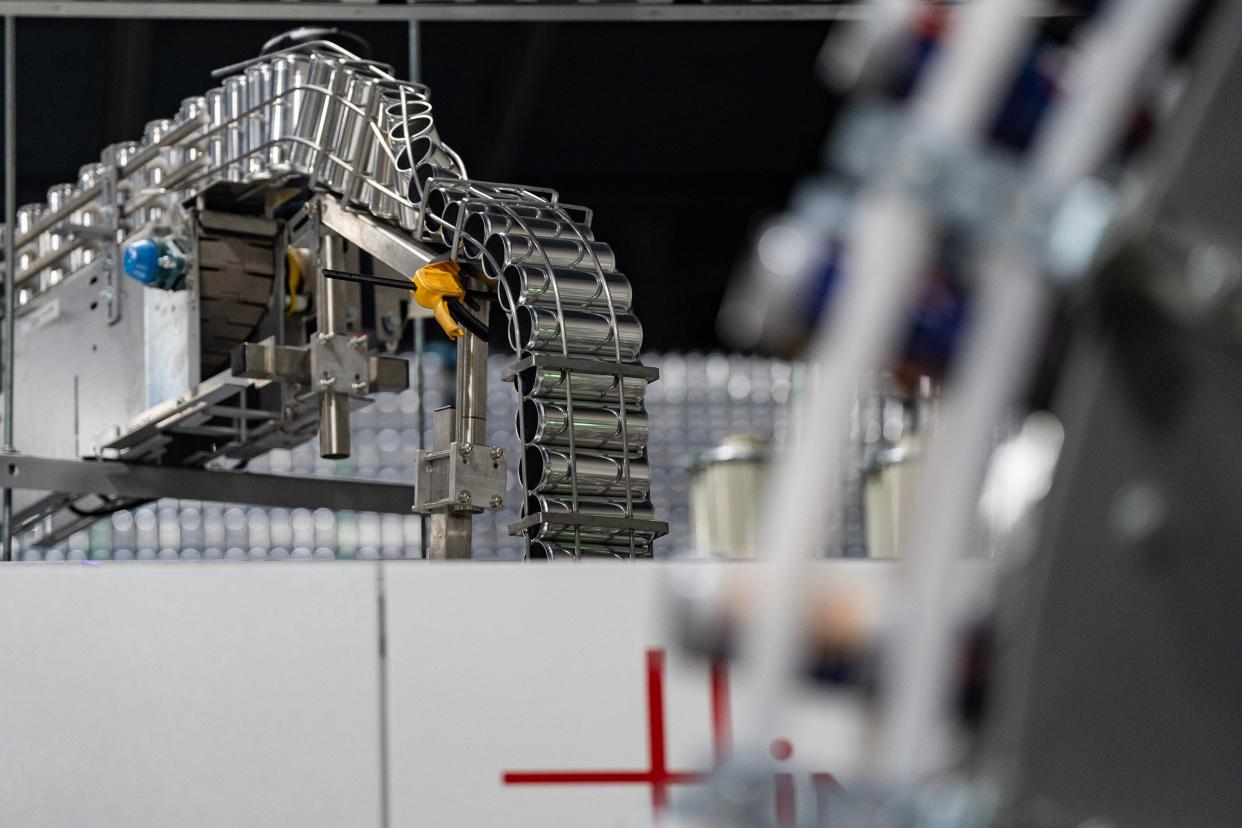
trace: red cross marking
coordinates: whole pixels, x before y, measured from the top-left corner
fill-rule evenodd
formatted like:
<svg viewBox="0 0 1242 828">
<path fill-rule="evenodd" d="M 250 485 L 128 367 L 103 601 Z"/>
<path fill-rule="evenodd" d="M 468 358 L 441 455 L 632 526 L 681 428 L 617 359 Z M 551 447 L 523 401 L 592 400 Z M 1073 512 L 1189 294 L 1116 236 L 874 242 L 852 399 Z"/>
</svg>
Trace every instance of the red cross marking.
<svg viewBox="0 0 1242 828">
<path fill-rule="evenodd" d="M 667 806 L 669 785 L 703 782 L 707 774 L 701 772 L 668 770 L 666 758 L 666 737 L 664 713 L 664 650 L 652 649 L 646 652 L 646 689 L 648 713 L 648 735 L 649 767 L 645 770 L 605 770 L 583 771 L 561 770 L 539 771 L 508 771 L 503 774 L 503 782 L 510 785 L 527 784 L 645 784 L 651 787 L 653 807 L 658 811 Z M 727 678 L 722 667 L 719 672 L 721 689 L 717 690 L 717 671 L 714 665 L 712 703 L 713 739 L 716 755 L 720 755 L 722 748 L 720 722 L 724 723 L 724 735 L 728 733 L 728 711 L 721 712 L 716 705 L 728 700 Z"/>
<path fill-rule="evenodd" d="M 641 784 L 650 786 L 654 811 L 658 813 L 668 806 L 668 786 L 703 782 L 708 774 L 704 772 L 671 770 L 667 768 L 664 692 L 664 650 L 650 648 L 646 653 L 646 696 L 648 712 L 648 768 L 644 770 L 565 770 L 505 771 L 501 777 L 505 785 L 576 785 Z M 729 757 L 732 746 L 729 685 L 726 663 L 713 660 L 710 671 L 710 703 L 713 756 L 717 766 Z M 793 825 L 793 778 L 788 774 L 776 774 L 778 825 Z M 779 739 L 772 744 L 773 756 L 778 760 L 788 759 L 793 749 L 787 740 Z M 814 773 L 811 780 L 816 787 L 837 784 L 831 774 Z"/>
</svg>

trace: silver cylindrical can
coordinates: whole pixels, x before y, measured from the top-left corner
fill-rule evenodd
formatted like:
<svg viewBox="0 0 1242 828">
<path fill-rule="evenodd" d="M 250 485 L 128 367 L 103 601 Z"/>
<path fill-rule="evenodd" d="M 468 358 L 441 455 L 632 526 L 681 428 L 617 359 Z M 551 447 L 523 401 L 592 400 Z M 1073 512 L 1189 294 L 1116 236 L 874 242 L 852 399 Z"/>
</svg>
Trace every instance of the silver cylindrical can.
<svg viewBox="0 0 1242 828">
<path fill-rule="evenodd" d="M 555 309 L 558 300 L 562 308 L 588 309 L 607 314 L 611 303 L 612 312 L 622 314 L 631 310 L 632 290 L 627 278 L 617 272 L 604 272 L 602 280 L 599 274 L 590 271 L 570 268 L 548 268 L 534 264 L 507 266 L 502 274 L 503 286 L 498 292 L 502 308 L 508 310 L 510 297 L 520 305 L 529 305 Z"/>
<path fill-rule="evenodd" d="M 251 112 L 244 120 L 248 156 L 242 166 L 247 180 L 265 180 L 271 176 L 270 162 L 271 124 L 274 119 L 272 95 L 272 67 L 267 63 L 258 63 L 245 69 L 247 107 Z"/>
<path fill-rule="evenodd" d="M 209 135 L 206 145 L 208 167 L 211 173 L 199 183 L 197 189 L 204 189 L 216 181 L 226 177 L 226 171 L 224 167 L 225 159 L 227 108 L 225 91 L 223 87 L 217 87 L 207 91 L 204 96 L 208 119 Z"/>
<path fill-rule="evenodd" d="M 568 222 L 559 217 L 539 217 L 523 216 L 501 202 L 496 207 L 483 211 L 470 211 L 463 224 L 463 231 L 469 238 L 469 242 L 463 242 L 463 248 L 469 257 L 476 258 L 482 254 L 481 242 L 491 236 L 500 234 L 533 236 L 543 239 L 563 238 L 575 242 L 594 239 L 593 232 L 589 225 L 576 222 Z"/>
<path fill-rule="evenodd" d="M 699 555 L 732 558 L 753 558 L 758 550 L 760 510 L 764 501 L 768 448 L 767 440 L 751 435 L 733 435 L 726 438 L 717 446 L 699 455 L 692 470 L 691 489 L 691 517 L 695 552 Z"/>
<path fill-rule="evenodd" d="M 626 466 L 621 455 L 579 451 L 572 459 L 568 452 L 531 444 L 526 448 L 522 465 L 522 476 L 528 490 L 537 493 L 567 495 L 572 493 L 571 478 L 576 478 L 578 496 L 593 496 L 624 497 L 627 486 Z M 650 469 L 645 459 L 631 458 L 628 464 L 628 487 L 633 500 L 646 499 L 650 483 Z"/>
<path fill-rule="evenodd" d="M 268 154 L 270 167 L 275 175 L 282 176 L 292 172 L 290 157 L 293 150 L 292 136 L 296 133 L 296 124 L 305 96 L 305 88 L 310 59 L 303 55 L 284 55 L 275 59 L 271 65 L 272 104 L 269 110 L 271 119 L 269 127 L 269 135 L 272 145 Z"/>
<path fill-rule="evenodd" d="M 397 151 L 389 140 L 392 128 L 401 120 L 399 112 L 430 112 L 430 104 L 426 101 L 423 88 L 403 81 L 379 80 L 377 84 L 378 106 L 376 114 L 376 126 L 380 135 L 375 137 L 366 169 L 374 185 L 367 188 L 365 192 L 370 212 L 379 217 L 391 220 L 400 219 L 402 206 L 395 196 L 407 198 L 408 174 L 404 181 L 399 179 L 395 163 Z M 407 218 L 414 219 L 413 211 L 406 207 Z"/>
<path fill-rule="evenodd" d="M 208 148 L 208 141 L 201 137 L 208 129 L 208 109 L 207 100 L 203 95 L 183 99 L 175 121 L 179 125 L 194 121 L 201 122 L 202 126 L 178 148 L 177 165 L 170 168 L 170 173 L 175 173 L 179 167 L 202 166 L 207 164 Z M 170 195 L 174 202 L 182 201 L 195 191 L 205 186 L 206 182 L 199 180 L 191 180 L 191 183 Z M 190 173 L 191 179 L 198 173 Z"/>
<path fill-rule="evenodd" d="M 181 154 L 170 147 L 164 147 L 156 158 L 152 159 L 138 174 L 144 194 L 144 198 L 163 188 L 163 183 L 169 172 L 177 168 L 176 155 Z M 162 194 L 146 204 L 135 217 L 136 226 L 142 226 L 161 218 L 172 204 L 171 194 Z M 176 126 L 173 120 L 161 119 L 146 123 L 142 144 L 144 148 L 156 144 Z"/>
<path fill-rule="evenodd" d="M 105 220 L 102 195 L 72 214 L 71 219 L 74 224 L 86 227 L 95 227 L 102 226 Z M 101 241 L 89 240 L 70 255 L 69 260 L 70 272 L 75 271 L 97 260 L 101 250 Z M 101 182 L 105 174 L 105 167 L 102 163 L 96 162 L 80 166 L 78 177 L 78 187 L 81 192 L 92 188 Z"/>
<path fill-rule="evenodd" d="M 556 400 L 567 400 L 570 385 L 576 403 L 598 403 L 618 405 L 622 396 L 628 408 L 636 408 L 642 406 L 648 381 L 638 377 L 627 377 L 622 380 L 614 375 L 565 370 L 541 366 L 533 366 L 522 370 L 515 379 L 523 398 L 535 397 Z"/>
<path fill-rule="evenodd" d="M 65 183 L 52 186 L 47 192 L 47 208 L 49 212 L 59 211 L 81 192 L 72 184 Z M 55 285 L 71 272 L 69 260 L 67 256 L 47 269 L 43 275 L 45 286 Z M 49 252 L 64 249 L 73 241 L 72 231 L 54 228 L 47 233 L 47 247 Z M 73 219 L 71 214 L 67 220 Z"/>
<path fill-rule="evenodd" d="M 644 413 L 627 409 L 595 407 L 580 403 L 575 394 L 572 435 L 575 449 L 602 450 L 615 453 L 623 451 L 625 443 L 632 457 L 641 454 L 647 445 L 649 430 L 648 416 Z M 522 438 L 525 442 L 565 448 L 570 447 L 571 421 L 567 405 L 545 400 L 527 399 L 523 404 L 520 426 L 523 430 Z M 623 431 L 622 414 L 623 409 L 625 413 Z"/>
<path fill-rule="evenodd" d="M 570 355 L 587 355 L 614 360 L 618 353 L 622 362 L 636 359 L 642 345 L 643 333 L 640 321 L 631 314 L 617 314 L 615 329 L 609 316 L 595 312 L 576 309 L 565 309 L 559 314 L 553 309 L 524 306 L 515 311 L 519 339 L 518 348 L 560 354 L 567 350 Z"/>
<path fill-rule="evenodd" d="M 583 242 L 575 238 L 544 238 L 505 234 L 496 234 L 486 238 L 485 248 L 490 257 L 483 260 L 484 271 L 491 278 L 498 278 L 504 267 L 514 264 L 575 268 L 590 270 L 615 271 L 616 265 L 614 253 L 607 244 L 596 241 Z"/>
<path fill-rule="evenodd" d="M 19 305 L 29 302 L 42 286 L 37 278 L 27 278 L 19 282 L 22 272 L 28 269 L 39 257 L 46 247 L 48 234 L 44 233 L 30 240 L 18 247 L 14 281 Z M 16 223 L 15 238 L 19 238 L 30 231 L 45 213 L 45 204 L 26 204 L 16 210 Z"/>
<path fill-rule="evenodd" d="M 131 141 L 113 144 L 105 147 L 101 154 L 101 159 L 104 164 L 119 168 L 124 167 L 141 150 L 138 142 Z M 115 206 L 120 216 L 121 212 L 120 208 L 132 198 L 135 190 L 135 182 L 131 179 L 119 182 L 117 186 Z M 128 232 L 139 226 L 135 217 L 131 216 L 117 222 L 123 231 Z"/>
<path fill-rule="evenodd" d="M 297 171 L 310 177 L 312 185 L 321 184 L 327 163 L 325 156 L 333 150 L 330 144 L 341 115 L 339 100 L 344 84 L 343 73 L 345 62 L 339 57 L 323 53 L 316 53 L 311 56 L 307 69 L 307 79 L 301 108 L 296 118 L 295 131 L 298 140 L 292 151 L 292 164 Z"/>
<path fill-rule="evenodd" d="M 329 188 L 341 194 L 352 203 L 358 203 L 358 197 L 374 134 L 368 126 L 376 117 L 379 101 L 375 86 L 375 78 L 370 68 L 364 65 L 350 64 L 342 71 L 343 99 L 340 118 L 330 142 L 337 160 L 327 168 L 325 176 Z M 348 187 L 353 192 L 345 192 Z"/>
<path fill-rule="evenodd" d="M 242 114 L 248 110 L 247 93 L 247 82 L 244 75 L 229 76 L 223 80 L 225 129 L 224 134 L 224 155 L 223 160 L 227 165 L 224 176 L 225 180 L 232 182 L 244 181 L 245 175 L 245 157 L 248 152 L 248 133 Z"/>
</svg>

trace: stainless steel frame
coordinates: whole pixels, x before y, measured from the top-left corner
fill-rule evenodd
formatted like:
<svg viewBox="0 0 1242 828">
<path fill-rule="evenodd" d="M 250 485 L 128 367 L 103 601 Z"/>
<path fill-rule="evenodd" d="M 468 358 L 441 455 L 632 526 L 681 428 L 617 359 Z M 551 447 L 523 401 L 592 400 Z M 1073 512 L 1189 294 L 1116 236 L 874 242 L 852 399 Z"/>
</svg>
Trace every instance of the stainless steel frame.
<svg viewBox="0 0 1242 828">
<path fill-rule="evenodd" d="M 608 245 L 593 238 L 590 209 L 564 204 L 555 190 L 467 179 L 464 162 L 436 134 L 427 88 L 393 78 L 390 67 L 360 59 L 336 44 L 319 40 L 217 70 L 222 85 L 184 103 L 177 119 L 151 122 L 142 143 L 123 143 L 105 149 L 101 172 L 58 189 L 49 208 L 30 207 L 14 244 L 28 251 L 17 277 L 32 276 L 30 295 L 52 307 L 59 337 L 70 320 L 59 315 L 58 279 L 45 279 L 42 268 L 62 268 L 68 253 L 100 237 L 108 242 L 85 270 L 68 269 L 67 283 L 90 308 L 77 316 L 110 326 L 93 335 L 97 339 L 139 339 L 95 357 L 115 369 L 127 366 L 127 354 L 145 351 L 144 372 L 168 367 L 179 383 L 141 389 L 145 410 L 129 399 L 105 421 L 89 423 L 92 436 L 104 425 L 115 433 L 87 440 L 85 453 L 143 462 L 201 465 L 222 456 L 241 461 L 271 447 L 296 445 L 318 422 L 321 457 L 349 456 L 349 410 L 371 391 L 405 387 L 408 372 L 368 353 L 358 281 L 330 275 L 357 269 L 361 250 L 406 278 L 448 249 L 448 257 L 462 263 L 473 316 L 485 325 L 492 290 L 498 290 L 520 358 L 511 378 L 526 399 L 517 422 L 529 462 L 542 458 L 543 475 L 524 463 L 528 490 L 567 495 L 568 512 L 546 522 L 563 525 L 557 545 L 582 552 L 582 539 L 626 540 L 629 558 L 650 556 L 652 540 L 668 530 L 649 510 L 643 389 L 658 373 L 637 363 L 643 329 L 631 310 L 632 292 Z M 503 505 L 507 459 L 501 449 L 485 445 L 487 341 L 472 334 L 458 341 L 457 407 L 437 415 L 435 445 L 421 452 L 414 510 L 432 516 L 432 557 L 469 557 L 470 516 Z M 116 276 L 125 245 L 148 236 L 191 245 L 185 293 L 140 287 Z M 300 272 L 313 287 L 314 313 L 290 325 L 284 315 L 298 313 L 299 290 L 285 278 Z M 184 299 L 182 327 L 163 325 L 147 306 L 171 297 Z M 287 222 L 275 220 L 275 207 L 294 197 L 306 205 Z M 57 449 L 66 458 L 84 453 L 75 418 L 70 446 Z M 34 354 L 56 350 L 46 332 L 25 347 Z M 79 226 L 72 218 L 92 209 L 100 214 L 99 228 Z M 579 494 L 614 501 L 604 509 L 579 501 Z M 405 285 L 379 275 L 372 286 Z M 50 496 L 37 501 L 44 508 L 64 501 Z M 265 401 L 256 408 L 246 401 L 261 393 Z M 71 411 L 78 412 L 76 372 Z M 265 217 L 247 216 L 247 201 Z M 516 278 L 492 281 L 508 268 Z"/>
</svg>

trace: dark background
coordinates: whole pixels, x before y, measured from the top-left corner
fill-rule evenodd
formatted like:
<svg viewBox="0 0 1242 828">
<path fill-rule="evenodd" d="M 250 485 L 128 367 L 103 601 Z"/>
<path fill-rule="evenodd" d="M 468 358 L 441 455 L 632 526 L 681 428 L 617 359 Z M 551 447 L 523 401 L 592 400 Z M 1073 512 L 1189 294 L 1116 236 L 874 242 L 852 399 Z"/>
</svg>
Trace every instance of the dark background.
<svg viewBox="0 0 1242 828">
<path fill-rule="evenodd" d="M 740 23 L 423 23 L 419 39 L 421 81 L 430 85 L 439 133 L 464 157 L 472 177 L 554 187 L 566 201 L 594 208 L 597 236 L 617 249 L 619 268 L 635 282 L 637 308 L 650 349 L 717 348 L 716 309 L 735 264 L 748 246 L 755 219 L 782 206 L 796 178 L 816 167 L 833 101 L 814 76 L 814 58 L 827 32 L 826 23 Z M 18 203 L 43 202 L 49 185 L 77 179 L 77 170 L 112 142 L 138 139 L 147 120 L 174 116 L 182 99 L 213 87 L 210 70 L 256 55 L 266 39 L 294 25 L 284 22 L 200 22 L 186 21 L 18 20 Z M 403 78 L 408 76 L 408 28 L 406 23 L 356 23 L 345 26 L 371 41 L 376 59 L 392 63 Z"/>
</svg>

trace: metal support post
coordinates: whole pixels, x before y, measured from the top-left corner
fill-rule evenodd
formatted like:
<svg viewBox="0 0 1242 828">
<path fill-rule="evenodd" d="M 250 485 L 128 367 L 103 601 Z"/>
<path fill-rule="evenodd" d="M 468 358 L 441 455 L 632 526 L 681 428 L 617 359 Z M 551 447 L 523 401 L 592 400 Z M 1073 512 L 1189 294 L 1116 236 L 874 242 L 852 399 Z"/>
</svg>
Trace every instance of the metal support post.
<svg viewBox="0 0 1242 828">
<path fill-rule="evenodd" d="M 333 233 L 324 232 L 320 246 L 320 267 L 316 274 L 317 327 L 320 340 L 348 332 L 346 307 L 348 302 L 348 284 L 327 278 L 322 273 L 322 269 L 347 270 L 344 258 L 343 241 Z M 332 382 L 319 378 L 320 383 L 327 382 L 320 390 L 320 453 L 322 458 L 335 459 L 349 457 L 350 450 L 349 395 L 334 388 Z"/>
<path fill-rule="evenodd" d="M 417 317 L 413 319 L 415 385 L 418 405 L 417 414 L 418 447 L 420 451 L 427 449 L 426 441 L 426 426 L 425 367 L 424 358 L 426 343 L 425 318 Z M 420 518 L 420 541 L 421 555 L 425 560 L 428 556 L 428 518 L 423 514 Z"/>
<path fill-rule="evenodd" d="M 15 250 L 16 209 L 16 21 L 12 15 L 5 17 L 4 112 L 5 130 L 5 254 L 6 270 L 4 282 L 3 313 L 3 453 L 14 453 L 14 356 L 15 342 L 14 319 L 15 310 L 14 291 L 17 258 Z M 12 489 L 5 487 L 2 492 L 3 512 L 0 518 L 4 561 L 11 561 L 13 557 L 12 519 L 13 497 Z"/>
<path fill-rule="evenodd" d="M 488 387 L 488 342 L 476 336 L 467 335 L 457 339 L 457 359 L 455 404 L 456 408 L 455 438 L 463 443 L 482 444 L 486 442 L 486 422 Z M 486 319 L 489 303 L 482 300 L 482 318 Z"/>
<path fill-rule="evenodd" d="M 430 514 L 430 541 L 428 557 L 435 560 L 462 560 L 470 558 L 471 552 L 473 516 L 469 513 L 460 514 L 451 510 L 441 510 Z M 433 429 L 433 448 L 450 447 L 455 441 L 455 430 L 458 419 L 456 408 L 446 407 L 437 410 L 434 414 Z M 459 365 L 459 378 L 462 371 Z M 474 338 L 467 336 L 462 339 Z"/>
</svg>

